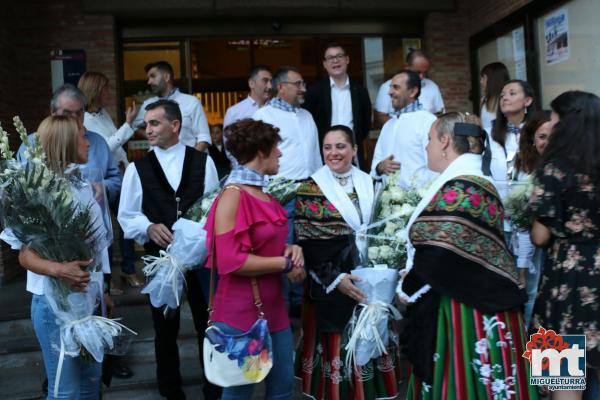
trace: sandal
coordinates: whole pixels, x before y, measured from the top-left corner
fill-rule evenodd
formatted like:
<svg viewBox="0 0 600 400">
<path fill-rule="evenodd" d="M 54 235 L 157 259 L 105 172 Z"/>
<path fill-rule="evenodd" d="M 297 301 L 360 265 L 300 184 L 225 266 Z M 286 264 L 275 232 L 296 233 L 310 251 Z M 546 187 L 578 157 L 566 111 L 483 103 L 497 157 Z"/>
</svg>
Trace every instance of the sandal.
<svg viewBox="0 0 600 400">
<path fill-rule="evenodd" d="M 144 286 L 144 282 L 141 281 L 135 273 L 131 273 L 133 274 L 121 274 L 121 280 L 127 285 L 134 288 L 138 288 Z"/>
</svg>

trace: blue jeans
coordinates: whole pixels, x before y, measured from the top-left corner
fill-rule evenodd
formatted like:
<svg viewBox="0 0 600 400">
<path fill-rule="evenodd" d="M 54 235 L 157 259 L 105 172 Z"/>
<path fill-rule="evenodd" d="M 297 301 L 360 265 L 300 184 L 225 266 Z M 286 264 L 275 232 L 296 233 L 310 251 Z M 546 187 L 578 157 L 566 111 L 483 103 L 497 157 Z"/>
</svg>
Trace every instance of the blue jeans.
<svg viewBox="0 0 600 400">
<path fill-rule="evenodd" d="M 532 261 L 536 268 L 536 272 L 534 274 L 527 271 L 526 278 L 526 283 L 527 301 L 525 304 L 524 317 L 525 326 L 528 330 L 531 319 L 535 302 L 537 296 L 540 277 L 543 270 L 545 259 L 545 249 L 540 248 L 536 248 Z"/>
<path fill-rule="evenodd" d="M 291 400 L 293 395 L 293 385 L 294 381 L 293 364 L 293 336 L 289 327 L 281 331 L 271 334 L 273 349 L 273 366 L 269 373 L 265 379 L 266 387 L 265 400 Z M 254 387 L 258 384 L 249 384 L 251 385 L 236 386 L 223 389 L 221 400 L 247 400 L 252 398 Z M 244 332 L 234 328 L 222 322 L 216 322 L 213 324 L 227 334 L 239 334 Z"/>
<path fill-rule="evenodd" d="M 284 299 L 288 307 L 300 306 L 302 304 L 303 288 L 303 282 L 295 283 L 290 283 L 285 273 L 283 276 L 283 293 Z M 293 244 L 295 241 L 294 227 L 295 207 L 295 199 L 285 204 L 284 209 L 286 210 L 288 217 L 288 234 L 286 240 L 286 244 Z"/>
<path fill-rule="evenodd" d="M 31 309 L 31 316 L 35 332 L 41 347 L 46 372 L 48 380 L 48 399 L 55 399 L 54 394 L 55 382 L 60 353 L 60 330 L 56 318 L 45 297 L 41 295 L 33 295 Z M 57 399 L 97 400 L 100 396 L 100 381 L 102 369 L 101 363 L 94 361 L 85 361 L 78 357 L 65 356 L 60 377 Z"/>
</svg>

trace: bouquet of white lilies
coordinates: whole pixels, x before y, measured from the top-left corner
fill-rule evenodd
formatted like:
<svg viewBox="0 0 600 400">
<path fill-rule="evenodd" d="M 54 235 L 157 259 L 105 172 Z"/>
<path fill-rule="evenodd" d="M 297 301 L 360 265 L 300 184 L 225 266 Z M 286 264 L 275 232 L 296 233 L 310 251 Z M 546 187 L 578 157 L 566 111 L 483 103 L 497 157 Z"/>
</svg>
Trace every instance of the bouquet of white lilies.
<svg viewBox="0 0 600 400">
<path fill-rule="evenodd" d="M 96 199 L 105 195 L 101 182 L 90 183 L 87 178 L 89 170 L 83 171 L 75 164 L 67 165 L 47 161 L 37 134 L 30 140 L 19 118 L 15 116 L 14 125 L 26 148 L 23 163 L 17 161 L 9 147 L 8 133 L 0 126 L 0 153 L 3 159 L 0 174 L 0 199 L 2 223 L 4 230 L 2 238 L 16 248 L 27 247 L 44 259 L 61 263 L 76 261 L 94 260 L 85 268 L 90 273 L 101 271 L 101 253 L 109 246 L 112 239 L 112 230 L 105 222 L 110 219 L 105 215 Z M 85 292 L 77 291 L 58 278 L 47 277 L 43 291 L 60 325 L 61 356 L 92 358 L 101 363 L 105 353 L 125 350 L 131 336 L 124 334 L 134 332 L 114 321 L 94 314 L 102 300 L 102 285 L 92 281 Z M 58 382 L 60 375 L 60 367 L 56 374 Z"/>
</svg>

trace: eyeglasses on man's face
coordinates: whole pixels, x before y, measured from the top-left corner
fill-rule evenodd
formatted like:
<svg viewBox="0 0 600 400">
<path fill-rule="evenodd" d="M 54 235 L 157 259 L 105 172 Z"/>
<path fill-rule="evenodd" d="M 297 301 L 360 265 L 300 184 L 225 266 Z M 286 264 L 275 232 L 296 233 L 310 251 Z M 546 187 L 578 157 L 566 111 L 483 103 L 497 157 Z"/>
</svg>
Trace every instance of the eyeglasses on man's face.
<svg viewBox="0 0 600 400">
<path fill-rule="evenodd" d="M 297 80 L 299 81 L 293 81 L 295 82 L 289 81 L 284 81 L 280 83 L 286 84 L 290 84 L 294 85 L 298 88 L 305 88 L 306 86 L 306 82 L 302 80 Z"/>
<path fill-rule="evenodd" d="M 342 53 L 341 53 L 333 55 L 327 56 L 326 55 L 325 60 L 328 62 L 339 61 L 343 60 L 346 56 L 346 54 Z"/>
</svg>

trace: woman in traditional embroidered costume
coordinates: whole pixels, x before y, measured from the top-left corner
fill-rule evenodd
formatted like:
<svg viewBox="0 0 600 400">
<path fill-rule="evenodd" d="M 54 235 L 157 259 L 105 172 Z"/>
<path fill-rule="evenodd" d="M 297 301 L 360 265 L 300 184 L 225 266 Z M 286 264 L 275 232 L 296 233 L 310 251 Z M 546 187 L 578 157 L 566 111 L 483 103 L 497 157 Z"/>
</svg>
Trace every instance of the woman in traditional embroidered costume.
<svg viewBox="0 0 600 400">
<path fill-rule="evenodd" d="M 352 131 L 343 125 L 332 126 L 324 137 L 323 152 L 326 165 L 301 184 L 297 194 L 295 227 L 298 240 L 304 251 L 306 265 L 310 276 L 304 300 L 303 325 L 303 345 L 298 358 L 297 373 L 303 380 L 303 393 L 315 399 L 361 399 L 392 398 L 397 395 L 397 383 L 391 354 L 372 361 L 359 370 L 349 370 L 343 363 L 345 356 L 344 347 L 348 340 L 344 330 L 358 301 L 363 299 L 364 295 L 352 282 L 361 279 L 351 274 L 351 270 L 358 265 L 366 249 L 366 242 L 354 234 L 370 221 L 374 198 L 372 178 L 351 164 L 357 150 Z"/>
<path fill-rule="evenodd" d="M 503 208 L 496 189 L 484 175 L 482 169 L 489 174 L 489 151 L 484 151 L 485 136 L 476 117 L 459 113 L 448 113 L 439 118 L 432 127 L 427 148 L 429 168 L 441 173 L 420 202 L 408 223 L 409 234 L 407 270 L 399 287 L 399 296 L 409 303 L 406 328 L 400 341 L 412 367 L 407 399 L 527 399 L 536 397 L 534 387 L 529 385 L 528 361 L 522 357 L 526 341 L 521 311 L 526 295 L 519 286 L 516 268 L 503 236 Z"/>
</svg>

